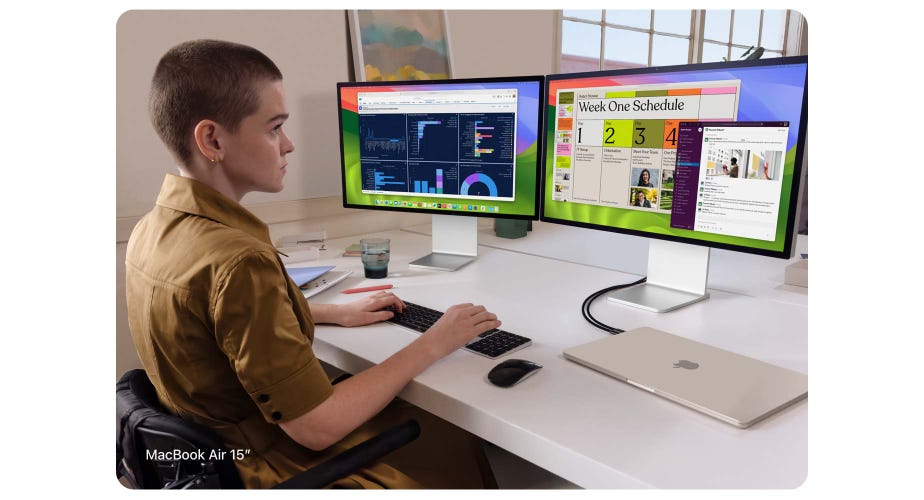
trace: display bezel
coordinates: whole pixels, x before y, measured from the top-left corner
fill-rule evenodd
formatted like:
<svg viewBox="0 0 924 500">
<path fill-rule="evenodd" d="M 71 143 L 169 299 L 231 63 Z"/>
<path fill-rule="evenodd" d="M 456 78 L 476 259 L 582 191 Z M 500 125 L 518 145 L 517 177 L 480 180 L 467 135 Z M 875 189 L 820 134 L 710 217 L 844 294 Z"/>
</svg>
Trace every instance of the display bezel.
<svg viewBox="0 0 924 500">
<path fill-rule="evenodd" d="M 546 85 L 544 93 L 546 100 L 543 107 L 547 107 L 552 84 L 556 81 L 647 74 L 693 72 L 750 67 L 763 67 L 806 64 L 806 75 L 794 159 L 794 166 L 790 200 L 786 220 L 784 248 L 780 251 L 733 244 L 650 232 L 614 226 L 558 218 L 546 215 L 546 209 L 551 201 L 551 187 L 548 183 L 548 153 L 543 154 L 542 163 L 540 220 L 552 223 L 690 244 L 785 259 L 792 258 L 794 248 L 796 215 L 799 211 L 802 196 L 801 192 L 807 123 L 808 73 L 807 66 L 808 56 L 794 56 L 761 60 L 708 63 L 624 69 L 550 75 L 546 77 Z M 542 110 L 546 118 L 543 130 L 544 141 L 543 150 L 546 150 L 550 121 L 555 119 L 554 114 Z M 776 116 L 773 121 L 779 121 Z"/>
<path fill-rule="evenodd" d="M 545 136 L 543 128 L 545 124 L 544 114 L 546 101 L 544 92 L 547 88 L 545 76 L 539 75 L 528 76 L 431 80 L 369 82 L 337 82 L 338 126 L 341 163 L 341 191 L 344 208 L 350 208 L 428 214 L 528 220 L 538 220 L 540 215 L 540 199 L 543 180 Z M 346 159 L 344 149 L 343 126 L 343 88 L 362 88 L 382 86 L 450 85 L 457 84 L 498 83 L 505 82 L 535 82 L 538 86 L 537 136 L 536 152 L 537 156 L 532 214 L 516 214 L 474 211 L 445 210 L 420 207 L 409 207 L 385 205 L 371 205 L 352 203 L 347 199 L 346 172 Z"/>
</svg>

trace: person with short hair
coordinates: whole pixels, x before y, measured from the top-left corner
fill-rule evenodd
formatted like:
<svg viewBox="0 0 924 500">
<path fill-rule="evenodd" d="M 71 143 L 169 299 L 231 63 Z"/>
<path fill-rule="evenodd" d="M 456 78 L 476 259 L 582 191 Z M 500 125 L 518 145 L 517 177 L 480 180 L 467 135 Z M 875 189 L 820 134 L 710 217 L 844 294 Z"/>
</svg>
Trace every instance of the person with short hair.
<svg viewBox="0 0 924 500">
<path fill-rule="evenodd" d="M 174 46 L 159 60 L 151 84 L 149 111 L 155 129 L 176 160 L 178 175 L 166 175 L 154 208 L 135 226 L 126 251 L 126 291 L 130 332 L 142 363 L 166 411 L 213 429 L 230 449 L 249 450 L 244 459 L 234 462 L 247 488 L 271 487 L 359 442 L 368 422 L 381 412 L 414 377 L 476 336 L 501 324 L 495 315 L 477 304 L 460 304 L 448 308 L 441 319 L 417 339 L 381 363 L 333 385 L 312 350 L 315 323 L 359 326 L 387 320 L 394 315 L 386 307 L 402 311 L 405 304 L 393 293 L 381 292 L 347 304 L 309 304 L 287 273 L 270 239 L 268 227 L 239 203 L 247 192 L 281 192 L 294 144 L 282 128 L 289 117 L 281 71 L 266 55 L 249 46 L 214 40 L 194 40 Z M 420 482 L 381 462 L 332 484 L 336 487 L 453 487 L 444 483 Z"/>
<path fill-rule="evenodd" d="M 640 190 L 635 193 L 635 198 L 633 201 L 633 206 L 647 208 L 651 208 L 651 205 L 644 192 Z"/>
</svg>

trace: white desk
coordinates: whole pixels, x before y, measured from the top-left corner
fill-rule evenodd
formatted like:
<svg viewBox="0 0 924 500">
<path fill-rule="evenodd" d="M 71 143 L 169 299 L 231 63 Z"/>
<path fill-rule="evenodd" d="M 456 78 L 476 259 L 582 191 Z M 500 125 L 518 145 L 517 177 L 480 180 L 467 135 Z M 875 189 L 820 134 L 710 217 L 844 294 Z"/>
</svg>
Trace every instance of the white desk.
<svg viewBox="0 0 924 500">
<path fill-rule="evenodd" d="M 387 280 L 365 280 L 359 258 L 339 257 L 340 251 L 358 237 L 327 242 L 333 257 L 315 261 L 310 265 L 334 264 L 355 274 L 339 285 L 312 298 L 316 302 L 343 303 L 357 298 L 337 292 L 346 288 L 385 282 L 397 284 L 395 292 L 405 299 L 443 311 L 454 303 L 470 301 L 483 304 L 500 317 L 506 330 L 533 338 L 533 345 L 510 356 L 532 360 L 545 366 L 538 374 L 509 389 L 496 388 L 485 380 L 486 373 L 498 362 L 460 350 L 437 363 L 415 379 L 400 397 L 584 488 L 654 487 L 661 488 L 792 488 L 801 484 L 807 473 L 808 402 L 802 402 L 744 431 L 563 359 L 562 349 L 606 336 L 585 322 L 579 313 L 582 300 L 593 291 L 636 278 L 624 273 L 481 245 L 477 261 L 454 273 L 408 269 L 408 262 L 430 251 L 430 237 L 401 230 L 376 234 L 392 239 L 392 257 Z M 592 312 L 603 321 L 622 328 L 651 326 L 807 374 L 807 305 L 772 297 L 751 296 L 712 289 L 709 300 L 670 313 L 657 314 L 598 300 Z M 414 333 L 387 323 L 358 328 L 318 327 L 314 349 L 319 358 L 346 371 L 357 372 L 383 360 L 416 338 Z"/>
</svg>

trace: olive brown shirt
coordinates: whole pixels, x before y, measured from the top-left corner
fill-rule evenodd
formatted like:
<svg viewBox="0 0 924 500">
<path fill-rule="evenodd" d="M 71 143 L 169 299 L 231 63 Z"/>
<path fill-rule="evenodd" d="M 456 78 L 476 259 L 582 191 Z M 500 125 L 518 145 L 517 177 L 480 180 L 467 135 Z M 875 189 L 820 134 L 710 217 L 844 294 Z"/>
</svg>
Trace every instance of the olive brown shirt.
<svg viewBox="0 0 924 500">
<path fill-rule="evenodd" d="M 188 178 L 167 174 L 153 210 L 143 217 L 135 228 L 128 243 L 126 262 L 126 290 L 130 331 L 142 363 L 165 409 L 183 418 L 212 428 L 231 449 L 245 450 L 243 460 L 234 461 L 246 487 L 269 487 L 341 450 L 339 445 L 319 453 L 300 446 L 281 430 L 277 424 L 301 416 L 321 403 L 332 393 L 332 386 L 312 350 L 314 330 L 309 308 L 298 287 L 288 277 L 269 236 L 268 227 L 244 207 L 210 187 Z M 358 478 L 355 485 L 369 487 Z M 387 483 L 387 478 L 372 482 Z"/>
</svg>

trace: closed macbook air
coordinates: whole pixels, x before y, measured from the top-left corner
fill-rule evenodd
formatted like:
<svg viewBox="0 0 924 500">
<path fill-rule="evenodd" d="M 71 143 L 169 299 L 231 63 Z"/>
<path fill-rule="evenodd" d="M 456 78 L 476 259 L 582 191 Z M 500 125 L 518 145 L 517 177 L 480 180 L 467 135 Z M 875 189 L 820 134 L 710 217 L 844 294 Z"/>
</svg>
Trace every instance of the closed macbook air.
<svg viewBox="0 0 924 500">
<path fill-rule="evenodd" d="M 741 428 L 746 428 L 775 413 L 807 397 L 807 375 L 661 331 L 647 327 L 633 330 L 565 350 L 563 354 L 568 359 Z"/>
</svg>

